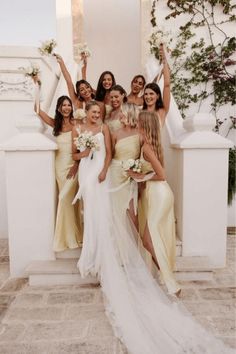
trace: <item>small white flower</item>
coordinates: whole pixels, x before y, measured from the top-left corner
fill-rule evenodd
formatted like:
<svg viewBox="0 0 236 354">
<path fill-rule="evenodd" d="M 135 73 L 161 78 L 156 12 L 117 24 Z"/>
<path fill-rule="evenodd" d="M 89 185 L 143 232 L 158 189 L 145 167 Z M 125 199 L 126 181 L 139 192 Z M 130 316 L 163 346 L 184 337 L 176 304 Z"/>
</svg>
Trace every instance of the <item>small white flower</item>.
<svg viewBox="0 0 236 354">
<path fill-rule="evenodd" d="M 80 133 L 77 128 L 77 130 L 79 134 L 79 136 L 75 138 L 74 139 L 74 143 L 79 151 L 87 148 L 89 148 L 93 151 L 99 150 L 100 146 L 96 136 L 92 135 L 92 132 L 84 131 L 86 132 Z"/>
<path fill-rule="evenodd" d="M 77 119 L 82 120 L 86 118 L 86 112 L 82 109 L 76 109 L 73 115 L 74 115 L 74 118 Z"/>
<path fill-rule="evenodd" d="M 53 55 L 53 53 L 54 49 L 57 45 L 56 41 L 53 39 L 49 40 L 46 41 L 40 43 L 42 43 L 41 47 L 38 48 L 41 55 L 45 55 L 48 56 Z"/>
<path fill-rule="evenodd" d="M 91 55 L 91 53 L 88 47 L 86 42 L 84 43 L 79 43 L 78 46 L 78 54 L 80 55 L 84 54 L 85 57 L 90 57 Z"/>
</svg>

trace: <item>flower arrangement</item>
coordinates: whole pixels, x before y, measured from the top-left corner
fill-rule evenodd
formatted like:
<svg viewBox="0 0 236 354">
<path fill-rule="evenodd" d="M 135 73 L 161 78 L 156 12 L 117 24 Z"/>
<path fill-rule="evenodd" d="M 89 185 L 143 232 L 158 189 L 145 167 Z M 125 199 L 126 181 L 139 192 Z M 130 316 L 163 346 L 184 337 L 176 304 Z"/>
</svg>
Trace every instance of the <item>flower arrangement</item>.
<svg viewBox="0 0 236 354">
<path fill-rule="evenodd" d="M 81 57 L 82 55 L 86 58 L 90 57 L 91 56 L 91 52 L 88 47 L 87 44 L 88 43 L 79 43 L 78 48 L 78 53 Z"/>
<path fill-rule="evenodd" d="M 86 117 L 86 111 L 85 113 L 84 109 L 77 109 L 75 110 L 73 115 L 75 119 L 82 120 L 84 120 Z"/>
<path fill-rule="evenodd" d="M 142 163 L 140 159 L 127 159 L 129 160 L 122 161 L 122 166 L 125 172 L 126 171 L 131 170 L 135 172 L 141 173 L 142 167 Z"/>
<path fill-rule="evenodd" d="M 49 40 L 46 41 L 40 43 L 42 43 L 41 47 L 38 48 L 41 55 L 43 55 L 50 56 L 54 54 L 54 52 L 53 54 L 54 49 L 57 45 L 56 41 L 53 39 Z"/>
<path fill-rule="evenodd" d="M 97 139 L 96 136 L 93 135 L 92 132 L 84 131 L 86 132 L 80 133 L 79 133 L 78 137 L 74 138 L 74 143 L 76 146 L 79 151 L 89 148 L 93 151 L 98 151 L 100 147 Z"/>
<path fill-rule="evenodd" d="M 19 70 L 20 70 L 25 74 L 23 75 L 28 76 L 32 78 L 36 77 L 40 72 L 40 68 L 38 64 L 36 63 L 30 62 L 30 66 L 26 67 L 20 67 Z"/>
<path fill-rule="evenodd" d="M 160 59 L 159 50 L 160 46 L 163 45 L 164 45 L 167 51 L 167 52 L 171 52 L 171 43 L 173 40 L 173 36 L 172 36 L 170 31 L 165 31 L 164 29 L 157 27 L 156 26 L 155 31 L 153 31 L 149 38 L 150 50 L 150 52 Z"/>
</svg>

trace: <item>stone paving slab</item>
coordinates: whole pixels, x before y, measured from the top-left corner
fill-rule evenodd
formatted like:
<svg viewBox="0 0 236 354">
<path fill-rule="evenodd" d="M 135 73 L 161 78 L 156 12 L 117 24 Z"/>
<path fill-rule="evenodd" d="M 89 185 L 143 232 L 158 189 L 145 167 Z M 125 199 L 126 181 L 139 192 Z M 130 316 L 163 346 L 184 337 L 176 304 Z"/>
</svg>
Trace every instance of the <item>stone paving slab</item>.
<svg viewBox="0 0 236 354">
<path fill-rule="evenodd" d="M 96 285 L 72 286 L 67 285 L 49 286 L 29 286 L 27 279 L 10 279 L 8 264 L 0 264 L 0 354 L 128 354 L 125 348 L 114 335 L 104 310 L 102 292 L 100 287 Z M 236 328 L 235 324 L 236 314 L 236 293 L 235 264 L 236 236 L 231 234 L 228 238 L 227 251 L 227 268 L 215 271 L 212 280 L 205 281 L 181 282 L 182 289 L 181 300 L 197 320 L 217 337 L 229 345 L 236 348 Z"/>
</svg>

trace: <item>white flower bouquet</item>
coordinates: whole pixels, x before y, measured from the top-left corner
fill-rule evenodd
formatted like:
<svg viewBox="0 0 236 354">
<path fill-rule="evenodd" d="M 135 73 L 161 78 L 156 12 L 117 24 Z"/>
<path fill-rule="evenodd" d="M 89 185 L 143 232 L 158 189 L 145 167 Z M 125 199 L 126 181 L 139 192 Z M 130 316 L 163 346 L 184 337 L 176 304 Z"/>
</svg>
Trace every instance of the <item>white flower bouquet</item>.
<svg viewBox="0 0 236 354">
<path fill-rule="evenodd" d="M 126 171 L 131 170 L 135 172 L 141 173 L 142 169 L 142 163 L 140 159 L 127 159 L 129 160 L 122 161 L 122 166 L 125 172 Z"/>
<path fill-rule="evenodd" d="M 87 44 L 88 43 L 79 43 L 78 46 L 78 53 L 81 57 L 82 55 L 87 58 L 91 56 L 91 52 L 88 47 Z"/>
<path fill-rule="evenodd" d="M 164 45 L 168 53 L 169 52 L 171 51 L 171 43 L 173 39 L 173 36 L 172 36 L 170 31 L 165 31 L 165 30 L 161 28 L 157 28 L 150 36 L 149 38 L 150 48 L 151 53 L 155 55 L 158 59 L 159 57 L 159 49 L 161 45 Z"/>
<path fill-rule="evenodd" d="M 54 49 L 57 45 L 56 41 L 53 39 L 49 40 L 46 41 L 40 43 L 42 43 L 41 47 L 38 48 L 41 55 L 51 56 L 55 53 L 53 53 Z"/>
<path fill-rule="evenodd" d="M 37 76 L 40 72 L 40 66 L 36 63 L 30 62 L 30 66 L 26 67 L 20 67 L 19 70 L 20 70 L 25 74 L 23 75 L 28 76 L 32 78 Z"/>
<path fill-rule="evenodd" d="M 82 120 L 84 120 L 86 117 L 86 111 L 85 113 L 84 109 L 77 109 L 75 110 L 73 115 L 75 119 Z"/>
<path fill-rule="evenodd" d="M 86 132 L 80 133 L 79 133 L 78 137 L 74 138 L 74 143 L 76 146 L 79 151 L 89 148 L 93 151 L 98 151 L 100 147 L 99 144 L 97 137 L 92 134 L 92 132 L 84 131 Z"/>
</svg>

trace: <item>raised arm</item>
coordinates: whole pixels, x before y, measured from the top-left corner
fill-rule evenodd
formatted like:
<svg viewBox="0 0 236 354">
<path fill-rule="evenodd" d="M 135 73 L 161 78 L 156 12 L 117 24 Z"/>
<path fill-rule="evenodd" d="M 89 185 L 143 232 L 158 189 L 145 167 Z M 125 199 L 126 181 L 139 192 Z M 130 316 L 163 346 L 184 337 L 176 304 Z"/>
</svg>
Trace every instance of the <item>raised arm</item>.
<svg viewBox="0 0 236 354">
<path fill-rule="evenodd" d="M 87 74 L 87 57 L 83 54 L 81 54 L 81 58 L 83 63 L 82 70 L 81 68 L 82 78 L 84 80 L 86 80 Z M 79 74 L 77 79 L 80 80 L 81 78 L 79 76 Z"/>
<path fill-rule="evenodd" d="M 49 125 L 49 126 L 54 127 L 55 122 L 54 119 L 49 116 L 48 115 L 48 114 L 40 109 L 40 106 L 38 111 L 37 113 L 37 108 L 35 103 L 34 108 L 35 111 L 38 115 L 43 121 L 44 122 Z"/>
<path fill-rule="evenodd" d="M 78 106 L 78 100 L 73 83 L 71 77 L 70 73 L 69 73 L 63 60 L 61 56 L 57 54 L 55 55 L 57 60 L 57 61 L 59 64 L 63 75 L 66 82 L 69 94 L 70 97 L 74 106 Z"/>
<path fill-rule="evenodd" d="M 103 168 L 101 172 L 98 177 L 99 182 L 101 182 L 105 180 L 108 168 L 110 164 L 112 158 L 111 139 L 110 132 L 108 126 L 105 124 L 103 124 L 103 131 L 105 143 L 106 155 Z"/>
<path fill-rule="evenodd" d="M 164 125 L 165 119 L 167 114 L 169 110 L 170 102 L 170 73 L 169 66 L 167 62 L 165 53 L 163 45 L 161 45 L 160 48 L 160 55 L 162 60 L 163 68 L 164 85 L 163 92 L 163 105 L 164 105 L 163 109 L 160 109 L 159 111 L 160 117 L 162 121 L 162 125 Z"/>
</svg>

